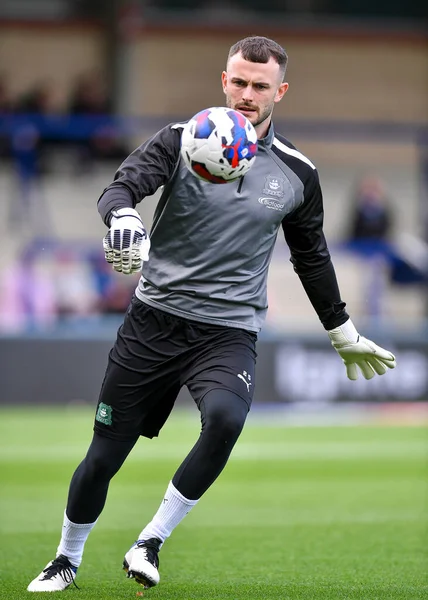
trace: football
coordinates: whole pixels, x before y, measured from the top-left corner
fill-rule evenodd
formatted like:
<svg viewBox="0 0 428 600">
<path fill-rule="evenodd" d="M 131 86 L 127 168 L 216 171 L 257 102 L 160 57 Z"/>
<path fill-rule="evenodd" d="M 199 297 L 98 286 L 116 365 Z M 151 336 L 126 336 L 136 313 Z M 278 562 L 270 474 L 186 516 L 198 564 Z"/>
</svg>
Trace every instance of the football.
<svg viewBox="0 0 428 600">
<path fill-rule="evenodd" d="M 181 155 L 186 165 L 192 174 L 201 179 L 210 183 L 221 184 L 235 181 L 247 173 L 255 162 L 258 144 L 256 131 L 250 121 L 241 113 L 232 109 L 224 107 L 212 107 L 199 112 L 188 121 L 184 127 L 181 140 Z"/>
</svg>

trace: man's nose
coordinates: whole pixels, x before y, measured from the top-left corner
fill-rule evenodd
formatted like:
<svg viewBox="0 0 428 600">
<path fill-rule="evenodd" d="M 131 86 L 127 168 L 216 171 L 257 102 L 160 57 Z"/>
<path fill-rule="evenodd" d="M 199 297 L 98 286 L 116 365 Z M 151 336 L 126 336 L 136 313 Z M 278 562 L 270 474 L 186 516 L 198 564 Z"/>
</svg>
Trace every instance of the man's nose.
<svg viewBox="0 0 428 600">
<path fill-rule="evenodd" d="M 248 85 L 243 91 L 243 95 L 242 96 L 243 100 L 251 102 L 253 101 L 253 91 L 252 86 Z"/>
</svg>

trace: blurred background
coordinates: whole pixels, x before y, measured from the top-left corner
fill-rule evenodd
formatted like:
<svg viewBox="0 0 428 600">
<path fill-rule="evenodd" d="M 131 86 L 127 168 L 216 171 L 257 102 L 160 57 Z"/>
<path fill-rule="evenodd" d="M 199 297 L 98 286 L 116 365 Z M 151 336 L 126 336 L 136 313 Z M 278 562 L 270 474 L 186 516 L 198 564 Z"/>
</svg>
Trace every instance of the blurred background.
<svg viewBox="0 0 428 600">
<path fill-rule="evenodd" d="M 2 0 L 0 7 L 0 318 L 0 405 L 96 403 L 108 352 L 139 277 L 116 275 L 104 261 L 101 242 L 106 230 L 96 210 L 97 199 L 129 152 L 167 123 L 188 118 L 203 108 L 224 103 L 220 80 L 230 45 L 249 34 L 271 37 L 284 46 L 289 56 L 289 92 L 275 112 L 275 128 L 318 165 L 325 201 L 325 228 L 343 296 L 358 330 L 397 353 L 398 369 L 375 381 L 350 383 L 291 267 L 287 246 L 280 234 L 270 272 L 268 321 L 260 337 L 256 405 L 280 407 L 290 420 L 339 415 L 341 419 L 423 420 L 427 414 L 428 386 L 428 45 L 426 9 L 422 3 L 321 0 L 210 1 L 184 0 Z M 149 227 L 158 196 L 146 199 L 137 207 Z"/>
</svg>

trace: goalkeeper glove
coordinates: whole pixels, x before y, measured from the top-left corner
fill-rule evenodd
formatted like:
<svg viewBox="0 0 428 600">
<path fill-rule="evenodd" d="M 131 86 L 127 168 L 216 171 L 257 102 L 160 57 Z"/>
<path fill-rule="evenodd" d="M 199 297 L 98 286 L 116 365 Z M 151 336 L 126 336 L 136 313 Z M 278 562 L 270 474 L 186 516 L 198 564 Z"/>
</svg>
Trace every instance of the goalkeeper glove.
<svg viewBox="0 0 428 600">
<path fill-rule="evenodd" d="M 385 374 L 388 368 L 391 369 L 395 368 L 396 364 L 395 356 L 388 351 L 378 346 L 373 342 L 359 335 L 355 327 L 349 318 L 344 324 L 328 332 L 332 345 L 341 357 L 346 367 L 347 375 L 350 380 L 357 380 L 358 376 L 358 366 L 361 371 L 365 379 L 369 380 L 375 376 L 375 374 L 381 375 Z"/>
<path fill-rule="evenodd" d="M 143 261 L 147 261 L 150 248 L 150 240 L 142 222 L 140 216 L 136 210 L 131 208 L 122 208 L 113 211 L 110 225 L 110 229 L 103 240 L 103 245 L 106 261 L 112 264 L 114 270 L 126 274 L 136 273 L 141 270 Z"/>
</svg>

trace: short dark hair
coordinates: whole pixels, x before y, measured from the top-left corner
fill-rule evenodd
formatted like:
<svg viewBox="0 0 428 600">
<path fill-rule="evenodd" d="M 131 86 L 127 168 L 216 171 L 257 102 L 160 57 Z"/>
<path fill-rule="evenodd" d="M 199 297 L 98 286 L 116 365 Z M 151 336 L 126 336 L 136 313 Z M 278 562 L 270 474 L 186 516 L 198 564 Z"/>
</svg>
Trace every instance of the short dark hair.
<svg viewBox="0 0 428 600">
<path fill-rule="evenodd" d="M 245 60 L 258 63 L 267 63 L 272 56 L 280 67 L 281 74 L 283 79 L 287 67 L 288 57 L 284 49 L 275 41 L 262 36 L 251 36 L 243 39 L 237 42 L 229 49 L 228 60 L 233 56 L 240 53 Z"/>
</svg>

